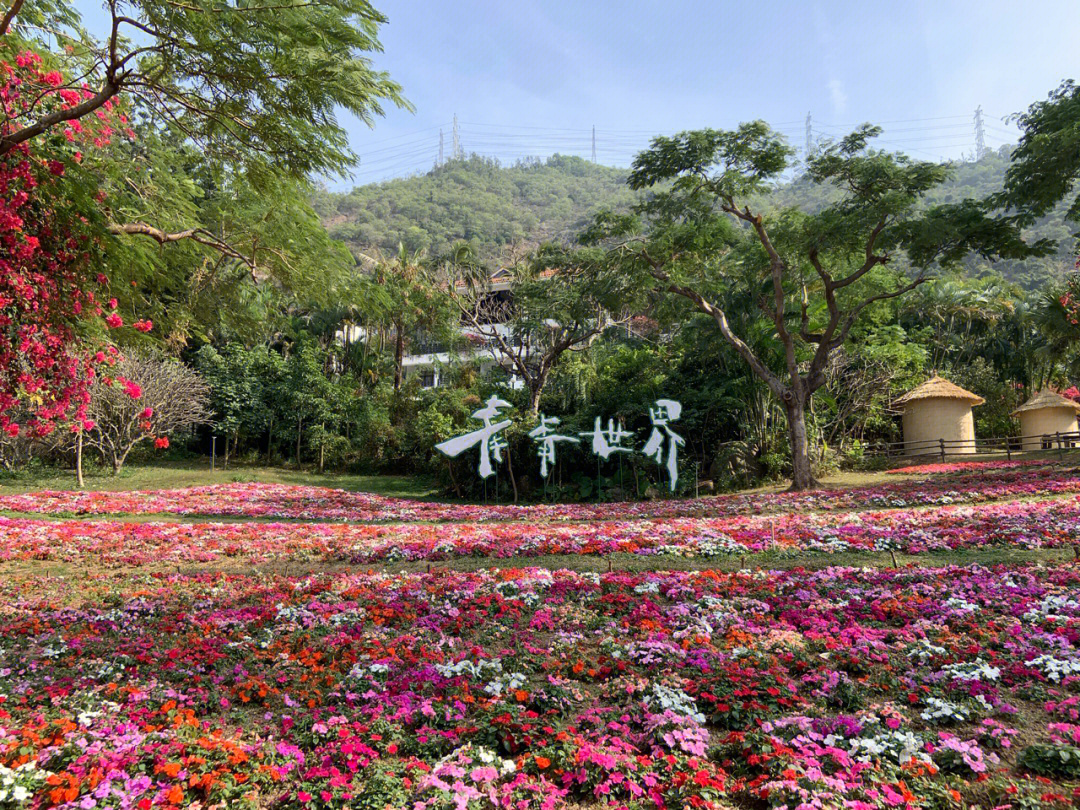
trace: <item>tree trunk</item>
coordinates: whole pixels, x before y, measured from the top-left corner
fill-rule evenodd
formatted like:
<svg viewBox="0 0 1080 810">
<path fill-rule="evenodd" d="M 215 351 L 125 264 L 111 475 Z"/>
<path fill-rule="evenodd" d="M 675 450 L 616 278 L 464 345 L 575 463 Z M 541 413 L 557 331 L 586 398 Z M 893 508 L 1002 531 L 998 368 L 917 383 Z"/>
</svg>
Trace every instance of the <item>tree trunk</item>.
<svg viewBox="0 0 1080 810">
<path fill-rule="evenodd" d="M 303 421 L 301 417 L 298 421 L 298 433 L 296 447 L 296 460 L 298 468 L 301 466 L 301 451 L 302 429 Z"/>
<path fill-rule="evenodd" d="M 513 502 L 516 506 L 518 502 L 519 496 L 515 477 L 513 469 L 511 451 L 508 443 L 506 450 L 507 462 L 507 466 L 513 490 Z"/>
<path fill-rule="evenodd" d="M 319 450 L 318 474 L 322 475 L 324 471 L 325 451 L 325 441 L 324 439 L 320 441 Z"/>
<path fill-rule="evenodd" d="M 814 479 L 809 450 L 809 445 L 805 415 L 805 400 L 795 392 L 791 392 L 789 399 L 785 399 L 784 403 L 788 424 L 788 429 L 792 459 L 792 491 L 802 491 L 817 488 L 819 483 Z"/>
<path fill-rule="evenodd" d="M 83 463 L 82 465 L 83 455 L 83 442 L 84 438 L 82 428 L 77 435 L 76 452 L 76 462 L 77 486 L 80 490 L 84 488 Z"/>
<path fill-rule="evenodd" d="M 272 462 L 272 449 L 273 427 L 274 422 L 272 414 L 269 421 L 267 444 L 267 453 L 266 462 L 267 466 L 270 466 Z"/>
<path fill-rule="evenodd" d="M 228 469 L 230 453 L 230 438 L 227 433 L 225 437 L 223 469 Z"/>
<path fill-rule="evenodd" d="M 546 386 L 547 376 L 546 372 L 539 375 L 534 379 L 527 381 L 529 388 L 529 414 L 533 417 L 537 417 L 539 413 L 539 406 L 542 394 Z"/>
<path fill-rule="evenodd" d="M 402 325 L 400 323 L 395 325 L 394 386 L 395 392 L 400 391 L 403 380 L 404 337 Z"/>
</svg>

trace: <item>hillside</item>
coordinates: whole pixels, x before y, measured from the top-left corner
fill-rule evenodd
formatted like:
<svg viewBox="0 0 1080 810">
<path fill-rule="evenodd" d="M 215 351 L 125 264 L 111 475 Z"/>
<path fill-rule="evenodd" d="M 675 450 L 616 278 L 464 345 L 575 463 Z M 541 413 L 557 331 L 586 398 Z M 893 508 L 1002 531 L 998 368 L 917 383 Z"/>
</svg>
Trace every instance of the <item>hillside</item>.
<svg viewBox="0 0 1080 810">
<path fill-rule="evenodd" d="M 413 252 L 422 249 L 436 256 L 461 239 L 474 242 L 485 259 L 497 263 L 546 241 L 571 238 L 597 209 L 627 207 L 635 197 L 625 184 L 626 170 L 596 165 L 580 158 L 555 155 L 545 161 L 523 162 L 504 167 L 492 160 L 477 156 L 450 162 L 423 175 L 359 187 L 346 194 L 319 192 L 313 203 L 334 237 L 344 240 L 354 252 L 375 249 L 393 252 L 400 243 Z"/>
<path fill-rule="evenodd" d="M 626 170 L 593 164 L 580 158 L 555 155 L 545 161 L 524 162 L 505 167 L 479 156 L 450 162 L 423 175 L 357 187 L 348 193 L 318 192 L 314 204 L 333 236 L 346 242 L 354 252 L 376 249 L 393 252 L 400 241 L 410 250 L 438 254 L 458 240 L 471 240 L 484 258 L 494 263 L 505 262 L 544 241 L 571 239 L 594 212 L 602 208 L 627 208 L 637 196 L 625 186 Z M 1072 266 L 1073 240 L 1060 212 L 1045 219 L 1029 231 L 1032 238 L 1048 237 L 1059 241 L 1058 255 L 1035 261 L 988 263 L 970 260 L 967 272 L 978 275 L 991 269 L 1032 290 Z M 1008 151 L 1005 147 L 974 163 L 957 163 L 955 177 L 939 188 L 933 198 L 934 202 L 953 202 L 969 197 L 982 198 L 1000 189 L 1008 161 Z M 822 190 L 799 178 L 776 189 L 766 205 L 794 205 L 811 209 L 822 203 Z"/>
</svg>

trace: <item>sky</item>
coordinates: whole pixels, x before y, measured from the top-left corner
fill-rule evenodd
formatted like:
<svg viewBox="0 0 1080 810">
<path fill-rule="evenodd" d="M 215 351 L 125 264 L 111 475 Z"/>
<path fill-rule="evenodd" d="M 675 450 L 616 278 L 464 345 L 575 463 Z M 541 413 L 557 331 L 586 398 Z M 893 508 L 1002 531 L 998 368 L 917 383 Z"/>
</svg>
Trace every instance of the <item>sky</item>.
<svg viewBox="0 0 1080 810">
<path fill-rule="evenodd" d="M 453 119 L 457 116 L 462 150 L 498 158 L 504 163 L 561 152 L 591 158 L 592 128 L 596 128 L 597 162 L 625 167 L 653 135 L 703 127 L 726 128 L 761 118 L 804 148 L 806 115 L 810 114 L 813 140 L 840 135 L 859 123 L 874 122 L 885 128 L 879 144 L 924 159 L 962 159 L 975 151 L 974 110 L 983 107 L 987 147 L 1015 142 L 1017 129 L 1005 120 L 1071 77 L 1080 78 L 1080 3 L 1075 0 L 926 0 L 759 0 L 755 2 L 660 0 L 372 0 L 389 21 L 380 32 L 385 51 L 372 60 L 401 84 L 416 112 L 392 109 L 371 128 L 348 116 L 341 119 L 361 160 L 352 177 L 328 183 L 339 189 L 429 170 L 438 158 L 441 128 L 446 158 L 452 153 Z"/>
</svg>

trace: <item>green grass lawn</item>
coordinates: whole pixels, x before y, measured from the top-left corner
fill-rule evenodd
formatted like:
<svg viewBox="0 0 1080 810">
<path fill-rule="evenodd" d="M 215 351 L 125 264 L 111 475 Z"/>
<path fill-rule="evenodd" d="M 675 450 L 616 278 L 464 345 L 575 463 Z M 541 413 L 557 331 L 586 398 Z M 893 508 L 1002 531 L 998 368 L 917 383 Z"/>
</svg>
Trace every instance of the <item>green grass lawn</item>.
<svg viewBox="0 0 1080 810">
<path fill-rule="evenodd" d="M 249 481 L 331 487 L 394 496 L 422 498 L 437 496 L 438 490 L 432 481 L 416 476 L 362 475 L 311 472 L 285 468 L 233 464 L 226 470 L 219 465 L 212 473 L 207 461 L 194 462 L 163 462 L 125 466 L 116 477 L 101 468 L 86 471 L 85 480 L 87 490 L 115 490 L 164 489 Z M 76 484 L 74 472 L 45 468 L 0 476 L 0 494 L 13 494 L 43 490 L 75 490 Z"/>
<path fill-rule="evenodd" d="M 887 552 L 810 553 L 781 555 L 770 552 L 703 559 L 694 559 L 665 555 L 614 554 L 605 556 L 568 554 L 502 558 L 464 557 L 441 561 L 392 562 L 357 565 L 305 560 L 282 560 L 256 564 L 241 556 L 209 563 L 153 564 L 138 567 L 81 565 L 50 561 L 12 561 L 0 563 L 0 577 L 14 581 L 43 576 L 73 578 L 95 575 L 114 576 L 216 573 L 266 576 L 353 572 L 419 572 L 423 571 L 539 568 L 602 572 L 610 571 L 713 570 L 717 571 L 806 569 L 813 570 L 834 566 L 890 568 L 910 566 L 927 567 L 1009 564 L 1075 565 L 1074 551 L 1067 548 L 1033 550 L 997 547 L 909 555 L 897 553 L 894 557 Z"/>
</svg>

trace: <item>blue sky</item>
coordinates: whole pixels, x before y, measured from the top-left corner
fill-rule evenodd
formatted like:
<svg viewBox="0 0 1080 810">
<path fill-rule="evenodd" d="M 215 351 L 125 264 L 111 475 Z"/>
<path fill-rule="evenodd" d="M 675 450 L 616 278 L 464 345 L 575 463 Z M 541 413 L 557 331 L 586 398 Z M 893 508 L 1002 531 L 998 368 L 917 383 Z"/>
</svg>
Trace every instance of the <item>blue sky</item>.
<svg viewBox="0 0 1080 810">
<path fill-rule="evenodd" d="M 371 130 L 356 120 L 344 120 L 361 161 L 352 179 L 331 184 L 340 188 L 429 169 L 437 157 L 439 129 L 444 131 L 446 155 L 451 151 L 451 120 L 458 115 L 462 148 L 506 160 L 563 152 L 590 156 L 591 127 L 596 126 L 598 162 L 624 166 L 651 135 L 707 126 L 724 127 L 761 117 L 803 146 L 806 113 L 811 112 L 815 138 L 837 134 L 864 120 L 884 125 L 883 144 L 922 158 L 960 158 L 974 149 L 973 110 L 981 104 L 986 116 L 988 145 L 994 147 L 1015 139 L 1015 128 L 1001 120 L 1045 95 L 1064 78 L 1080 77 L 1080 3 L 1075 0 L 980 0 L 906 0 L 733 2 L 540 0 L 373 0 L 389 20 L 381 36 L 386 51 L 374 60 L 401 83 L 416 113 L 393 110 Z"/>
</svg>

